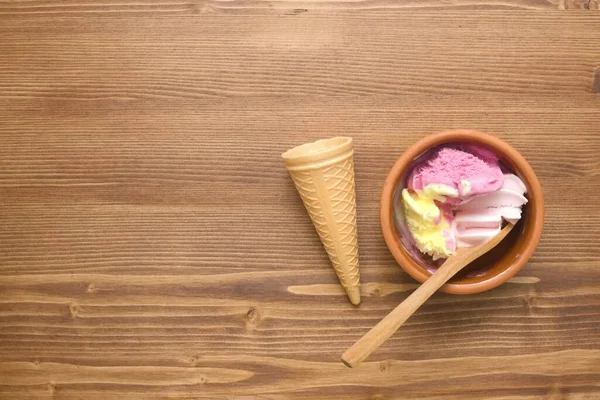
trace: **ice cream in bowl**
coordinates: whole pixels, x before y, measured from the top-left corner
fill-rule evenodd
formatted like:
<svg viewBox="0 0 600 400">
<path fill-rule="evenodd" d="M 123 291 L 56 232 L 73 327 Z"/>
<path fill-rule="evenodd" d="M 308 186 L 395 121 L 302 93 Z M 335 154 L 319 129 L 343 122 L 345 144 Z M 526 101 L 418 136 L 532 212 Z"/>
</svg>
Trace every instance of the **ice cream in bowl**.
<svg viewBox="0 0 600 400">
<path fill-rule="evenodd" d="M 470 264 L 442 287 L 441 291 L 458 294 L 476 293 L 491 289 L 507 281 L 523 267 L 532 255 L 541 237 L 544 215 L 543 195 L 540 184 L 531 166 L 513 147 L 496 137 L 479 131 L 461 129 L 448 131 L 425 137 L 406 150 L 393 165 L 385 181 L 381 201 L 381 217 L 382 231 L 387 245 L 399 265 L 416 280 L 423 282 L 449 257 L 462 247 L 475 247 L 487 242 L 499 233 L 505 224 L 515 224 L 509 235 L 490 251 Z"/>
</svg>

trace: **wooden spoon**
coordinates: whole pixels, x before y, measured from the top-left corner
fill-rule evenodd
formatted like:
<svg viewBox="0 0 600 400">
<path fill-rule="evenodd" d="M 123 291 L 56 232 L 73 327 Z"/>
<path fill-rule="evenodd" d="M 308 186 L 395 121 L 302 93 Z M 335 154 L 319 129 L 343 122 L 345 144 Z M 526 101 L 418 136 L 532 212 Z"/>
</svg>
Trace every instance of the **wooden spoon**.
<svg viewBox="0 0 600 400">
<path fill-rule="evenodd" d="M 347 366 L 352 368 L 357 366 L 367 357 L 384 343 L 421 305 L 452 277 L 473 261 L 489 251 L 504 239 L 515 225 L 509 223 L 494 237 L 489 241 L 479 246 L 470 248 L 461 248 L 444 262 L 433 275 L 382 320 L 342 355 L 342 360 Z"/>
</svg>

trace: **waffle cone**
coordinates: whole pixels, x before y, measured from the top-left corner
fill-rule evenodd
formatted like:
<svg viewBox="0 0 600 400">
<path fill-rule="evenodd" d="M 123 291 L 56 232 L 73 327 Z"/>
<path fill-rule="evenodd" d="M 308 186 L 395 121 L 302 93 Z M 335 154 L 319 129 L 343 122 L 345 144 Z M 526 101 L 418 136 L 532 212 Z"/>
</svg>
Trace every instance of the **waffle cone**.
<svg viewBox="0 0 600 400">
<path fill-rule="evenodd" d="M 358 243 L 357 238 L 355 189 L 354 176 L 352 139 L 347 137 L 337 137 L 295 147 L 282 155 L 290 175 L 301 197 L 341 283 L 352 303 L 356 305 L 360 303 L 360 285 Z"/>
</svg>

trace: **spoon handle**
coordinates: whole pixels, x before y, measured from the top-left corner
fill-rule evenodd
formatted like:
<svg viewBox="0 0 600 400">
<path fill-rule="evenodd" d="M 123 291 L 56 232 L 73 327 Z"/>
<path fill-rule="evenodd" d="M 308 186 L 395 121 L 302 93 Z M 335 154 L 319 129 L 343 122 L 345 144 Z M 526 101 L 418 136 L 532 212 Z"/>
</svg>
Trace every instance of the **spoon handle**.
<svg viewBox="0 0 600 400">
<path fill-rule="evenodd" d="M 499 243 L 513 227 L 510 223 L 495 237 L 484 245 L 470 248 L 461 248 L 452 256 L 426 281 L 382 320 L 342 355 L 342 361 L 351 368 L 355 367 L 379 347 L 434 293 L 460 270 Z"/>
<path fill-rule="evenodd" d="M 342 361 L 351 368 L 355 367 L 386 341 L 392 334 L 396 332 L 405 321 L 430 297 L 457 272 L 462 267 L 460 258 L 449 258 L 432 276 L 367 333 L 342 355 Z"/>
</svg>

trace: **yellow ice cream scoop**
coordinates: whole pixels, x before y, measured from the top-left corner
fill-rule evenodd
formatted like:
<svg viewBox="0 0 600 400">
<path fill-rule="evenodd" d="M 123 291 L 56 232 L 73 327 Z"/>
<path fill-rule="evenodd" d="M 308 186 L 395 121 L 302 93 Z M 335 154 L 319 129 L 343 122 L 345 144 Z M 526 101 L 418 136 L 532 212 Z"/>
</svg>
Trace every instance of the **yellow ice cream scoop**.
<svg viewBox="0 0 600 400">
<path fill-rule="evenodd" d="M 415 193 L 411 193 L 407 189 L 403 189 L 402 196 L 405 216 L 408 228 L 419 249 L 424 253 L 431 255 L 435 261 L 440 258 L 446 258 L 453 254 L 453 249 L 448 248 L 448 234 L 450 230 L 450 223 L 436 204 L 432 198 Z"/>
</svg>

